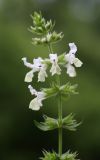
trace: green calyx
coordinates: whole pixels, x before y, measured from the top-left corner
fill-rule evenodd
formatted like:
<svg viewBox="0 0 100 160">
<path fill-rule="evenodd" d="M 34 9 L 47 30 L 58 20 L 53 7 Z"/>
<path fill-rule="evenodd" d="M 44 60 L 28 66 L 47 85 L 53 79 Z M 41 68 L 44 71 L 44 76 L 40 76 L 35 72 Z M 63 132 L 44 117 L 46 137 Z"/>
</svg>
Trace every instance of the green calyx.
<svg viewBox="0 0 100 160">
<path fill-rule="evenodd" d="M 72 153 L 69 151 L 68 151 L 65 153 L 61 155 L 63 156 L 59 157 L 59 156 L 56 152 L 52 151 L 54 152 L 50 152 L 44 151 L 43 153 L 44 157 L 41 157 L 40 160 L 80 160 L 78 159 L 77 158 L 77 152 Z"/>
<path fill-rule="evenodd" d="M 72 131 L 76 131 L 77 127 L 82 123 L 76 123 L 78 122 L 74 119 L 74 115 L 72 113 L 70 114 L 64 118 L 62 119 L 62 123 L 60 123 L 58 119 L 51 118 L 45 115 L 43 116 L 44 120 L 44 122 L 40 122 L 34 121 L 34 122 L 37 127 L 38 128 L 43 131 L 48 131 L 53 130 L 58 128 L 62 128 Z"/>
</svg>

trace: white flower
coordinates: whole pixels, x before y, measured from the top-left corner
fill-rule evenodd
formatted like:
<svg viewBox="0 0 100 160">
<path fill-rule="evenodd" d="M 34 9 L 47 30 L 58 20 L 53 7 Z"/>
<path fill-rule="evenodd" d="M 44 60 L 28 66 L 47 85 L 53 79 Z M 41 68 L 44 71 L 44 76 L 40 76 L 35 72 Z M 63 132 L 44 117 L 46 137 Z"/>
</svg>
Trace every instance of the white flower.
<svg viewBox="0 0 100 160">
<path fill-rule="evenodd" d="M 43 63 L 43 59 L 40 57 L 36 58 L 38 59 L 33 59 L 33 61 L 34 67 L 33 65 L 34 71 L 40 71 L 40 67 L 41 68 L 43 64 L 41 63 Z"/>
<path fill-rule="evenodd" d="M 30 85 L 28 87 L 31 94 L 33 95 L 37 95 L 37 91 Z"/>
<path fill-rule="evenodd" d="M 46 94 L 42 91 L 41 92 L 37 92 L 30 84 L 28 87 L 31 93 L 31 94 L 36 96 L 36 98 L 35 98 L 30 102 L 29 107 L 30 109 L 35 110 L 36 110 L 36 111 L 40 109 L 40 107 L 42 107 L 43 106 L 42 101 L 46 98 Z"/>
<path fill-rule="evenodd" d="M 38 59 L 34 59 L 34 66 L 36 69 L 37 72 L 38 70 L 38 81 L 43 82 L 44 82 L 46 77 L 47 77 L 46 68 L 47 70 L 47 65 L 43 63 L 45 61 L 43 59 L 39 57 Z"/>
<path fill-rule="evenodd" d="M 67 74 L 71 77 L 75 77 L 76 76 L 76 72 L 74 66 L 73 65 L 74 63 L 75 67 L 81 67 L 83 63 L 77 58 L 75 57 L 76 51 L 77 53 L 77 48 L 75 44 L 73 43 L 69 43 L 70 50 L 68 54 L 65 55 L 65 59 L 67 62 L 67 66 L 66 64 L 67 70 Z"/>
<path fill-rule="evenodd" d="M 61 70 L 58 64 L 58 59 L 57 54 L 51 54 L 49 55 L 50 59 L 51 64 L 52 62 L 52 66 L 50 70 L 50 71 L 52 74 L 52 75 L 56 74 L 60 75 L 61 74 Z"/>
<path fill-rule="evenodd" d="M 47 77 L 47 75 L 46 71 L 47 67 L 46 64 L 43 64 L 43 59 L 40 57 L 36 58 L 38 59 L 33 59 L 33 64 L 32 64 L 26 61 L 28 60 L 26 58 L 22 58 L 23 61 L 25 66 L 32 69 L 31 70 L 31 71 L 28 72 L 25 77 L 25 82 L 32 82 L 32 78 L 33 78 L 35 72 L 38 72 L 38 81 L 44 82 L 46 77 Z"/>
<path fill-rule="evenodd" d="M 76 76 L 76 72 L 74 67 L 72 65 L 68 64 L 66 65 L 67 69 L 67 74 L 71 77 L 75 77 Z"/>
<path fill-rule="evenodd" d="M 31 71 L 28 72 L 25 77 L 24 81 L 27 82 L 31 82 L 34 75 L 33 72 L 34 74 L 33 66 L 34 68 L 34 65 L 28 62 L 27 63 L 27 58 L 25 57 L 23 58 L 22 59 L 22 60 L 25 66 L 32 69 L 31 70 Z"/>
</svg>

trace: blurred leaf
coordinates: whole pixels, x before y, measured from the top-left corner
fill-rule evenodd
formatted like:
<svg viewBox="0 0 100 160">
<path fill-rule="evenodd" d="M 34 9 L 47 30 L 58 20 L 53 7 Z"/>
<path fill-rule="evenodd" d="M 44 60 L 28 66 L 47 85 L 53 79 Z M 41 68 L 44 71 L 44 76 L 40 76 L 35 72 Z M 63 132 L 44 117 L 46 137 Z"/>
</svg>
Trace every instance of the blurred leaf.
<svg viewBox="0 0 100 160">
<path fill-rule="evenodd" d="M 78 123 L 77 122 L 74 118 L 74 115 L 72 113 L 70 114 L 64 118 L 63 118 L 62 122 L 63 128 L 67 129 L 71 131 L 76 131 L 76 129 L 81 123 L 82 122 Z"/>
<path fill-rule="evenodd" d="M 72 153 L 69 151 L 68 151 L 65 153 L 61 155 L 63 156 L 59 157 L 59 155 L 55 152 L 53 150 L 52 154 L 51 152 L 44 151 L 43 153 L 44 157 L 39 158 L 42 160 L 80 160 L 78 159 L 77 158 L 77 152 Z"/>
<path fill-rule="evenodd" d="M 40 122 L 40 123 L 36 121 L 34 121 L 34 122 L 38 129 L 39 128 L 41 130 L 46 131 L 53 130 L 57 128 L 58 128 L 58 121 L 56 119 L 48 117 L 49 116 L 44 115 L 43 118 L 44 118 L 44 122 Z"/>
<path fill-rule="evenodd" d="M 29 30 L 30 31 L 33 33 L 35 33 L 39 35 L 43 35 L 51 31 L 52 31 L 52 30 L 54 26 L 56 24 L 51 21 L 53 20 L 46 21 L 45 18 L 44 19 L 40 11 L 38 14 L 38 12 L 34 12 L 33 16 L 32 14 L 31 16 L 33 20 L 33 26 L 30 27 Z"/>
<path fill-rule="evenodd" d="M 44 151 L 43 153 L 44 157 L 41 157 L 40 160 L 59 160 L 57 155 L 56 152 L 53 151 L 52 153 L 50 152 Z"/>
<path fill-rule="evenodd" d="M 77 158 L 77 152 L 71 153 L 69 152 L 71 151 L 68 151 L 62 155 L 60 159 L 61 160 L 80 160 L 78 159 Z"/>
</svg>

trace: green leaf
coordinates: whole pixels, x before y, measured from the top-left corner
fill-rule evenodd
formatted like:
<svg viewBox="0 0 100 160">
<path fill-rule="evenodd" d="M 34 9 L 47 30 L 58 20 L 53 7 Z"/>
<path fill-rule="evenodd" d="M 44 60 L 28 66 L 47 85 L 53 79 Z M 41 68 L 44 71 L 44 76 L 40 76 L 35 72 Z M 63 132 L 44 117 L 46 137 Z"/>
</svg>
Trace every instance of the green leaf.
<svg viewBox="0 0 100 160">
<path fill-rule="evenodd" d="M 51 154 L 51 152 L 43 151 L 43 153 L 44 157 L 41 157 L 40 160 L 59 160 L 58 155 L 57 156 L 56 152 L 53 151 Z"/>
<path fill-rule="evenodd" d="M 77 158 L 77 152 L 72 153 L 69 151 L 68 151 L 62 155 L 60 159 L 61 160 L 80 160 L 78 159 Z"/>
<path fill-rule="evenodd" d="M 76 89 L 78 85 L 76 84 L 72 85 L 68 82 L 67 84 L 61 86 L 60 88 L 60 92 L 63 98 L 64 97 L 69 96 L 74 94 L 78 94 L 78 92 L 76 92 Z"/>
<path fill-rule="evenodd" d="M 74 115 L 72 113 L 70 114 L 64 118 L 63 117 L 62 124 L 63 128 L 67 129 L 71 131 L 76 131 L 76 129 L 81 123 L 82 122 L 78 123 L 77 122 L 74 118 Z"/>
<path fill-rule="evenodd" d="M 59 90 L 60 89 L 56 86 L 51 87 L 53 88 L 43 88 L 42 91 L 46 93 L 47 99 L 49 97 L 56 96 L 58 94 Z"/>
<path fill-rule="evenodd" d="M 78 159 L 77 158 L 77 152 L 71 153 L 73 152 L 68 151 L 65 153 L 61 155 L 63 156 L 59 157 L 59 155 L 55 152 L 53 150 L 52 154 L 51 152 L 43 151 L 43 153 L 44 157 L 41 157 L 40 160 L 80 160 Z"/>
<path fill-rule="evenodd" d="M 44 118 L 44 122 L 40 122 L 34 121 L 34 122 L 37 127 L 38 128 L 43 131 L 47 131 L 56 129 L 57 127 L 58 129 L 58 121 L 56 119 L 48 117 L 49 116 L 44 115 L 43 118 Z"/>
</svg>

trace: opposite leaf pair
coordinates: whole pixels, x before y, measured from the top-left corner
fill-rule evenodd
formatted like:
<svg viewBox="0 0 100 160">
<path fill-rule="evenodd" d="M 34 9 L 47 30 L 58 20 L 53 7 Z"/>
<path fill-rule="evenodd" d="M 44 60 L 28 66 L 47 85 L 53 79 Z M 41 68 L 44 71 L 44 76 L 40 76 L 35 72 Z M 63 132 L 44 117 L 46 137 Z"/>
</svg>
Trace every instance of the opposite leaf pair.
<svg viewBox="0 0 100 160">
<path fill-rule="evenodd" d="M 82 123 L 76 123 L 78 122 L 74 119 L 74 115 L 73 114 L 69 114 L 69 115 L 62 119 L 61 126 L 60 125 L 59 120 L 57 119 L 51 118 L 45 115 L 43 116 L 44 120 L 44 122 L 40 122 L 34 121 L 35 125 L 41 130 L 44 131 L 48 131 L 56 129 L 61 127 L 68 130 L 72 131 L 76 131 L 76 128 Z"/>
<path fill-rule="evenodd" d="M 61 155 L 63 156 L 59 157 L 59 155 L 55 152 L 53 150 L 52 154 L 51 152 L 43 151 L 43 155 L 45 156 L 39 159 L 44 160 L 80 160 L 78 159 L 77 158 L 77 152 L 72 153 L 69 151 L 68 151 L 65 153 Z"/>
</svg>

